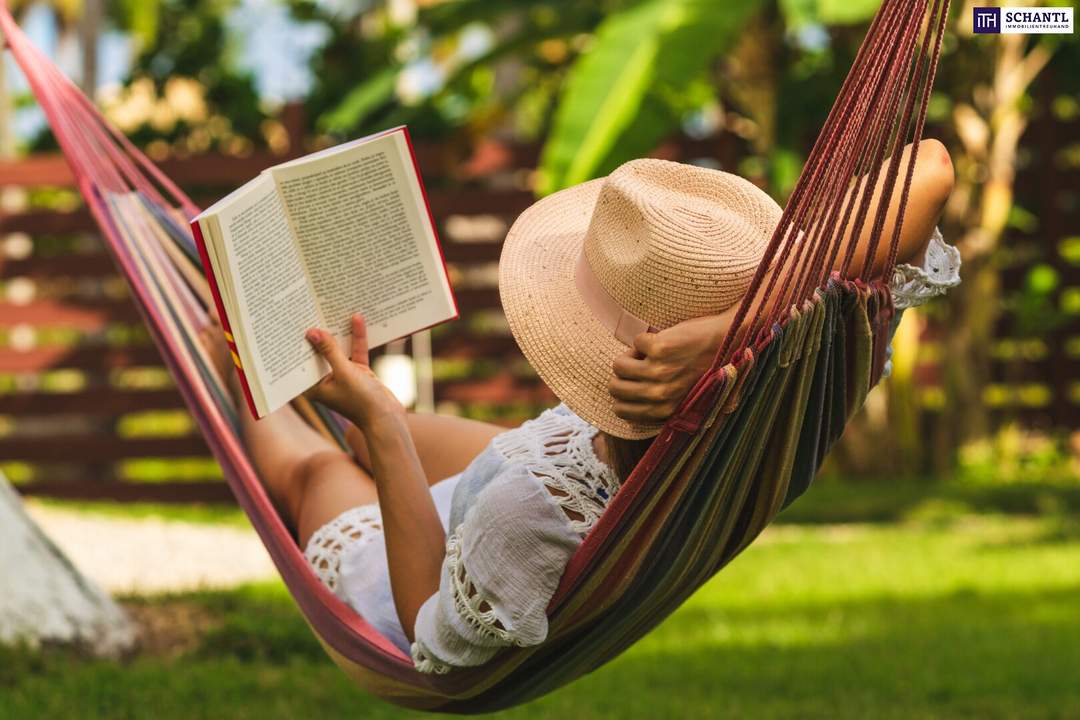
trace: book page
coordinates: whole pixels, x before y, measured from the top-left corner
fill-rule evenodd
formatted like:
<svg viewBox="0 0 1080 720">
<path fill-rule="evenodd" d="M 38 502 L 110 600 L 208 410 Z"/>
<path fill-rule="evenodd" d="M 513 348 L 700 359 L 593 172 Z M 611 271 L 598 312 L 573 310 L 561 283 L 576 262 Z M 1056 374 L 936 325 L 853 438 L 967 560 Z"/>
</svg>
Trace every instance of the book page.
<svg viewBox="0 0 1080 720">
<path fill-rule="evenodd" d="M 350 318 L 354 312 L 365 314 L 371 348 L 455 316 L 454 304 L 421 190 L 409 156 L 403 132 L 393 132 L 359 145 L 349 145 L 338 153 L 324 154 L 307 163 L 293 162 L 269 171 L 276 180 L 328 330 L 344 344 L 351 335 Z"/>
<path fill-rule="evenodd" d="M 322 325 L 322 320 L 273 181 L 264 175 L 254 181 L 252 191 L 241 200 L 221 208 L 217 216 L 237 310 L 230 323 L 241 328 L 243 342 L 238 342 L 245 371 L 255 395 L 256 385 L 268 412 L 273 411 L 307 389 L 326 373 L 304 336 L 306 329 Z"/>
</svg>

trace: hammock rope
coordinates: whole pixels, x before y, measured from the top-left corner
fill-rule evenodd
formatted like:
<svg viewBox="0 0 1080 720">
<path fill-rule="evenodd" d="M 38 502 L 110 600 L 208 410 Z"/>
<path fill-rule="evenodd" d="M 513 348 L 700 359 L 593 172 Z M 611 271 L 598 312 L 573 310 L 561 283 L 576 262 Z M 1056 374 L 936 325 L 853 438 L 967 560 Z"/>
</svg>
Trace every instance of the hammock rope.
<svg viewBox="0 0 1080 720">
<path fill-rule="evenodd" d="M 498 710 L 538 697 L 608 662 L 653 628 L 749 544 L 784 506 L 803 493 L 846 423 L 881 376 L 893 307 L 886 282 L 896 261 L 900 231 L 948 14 L 948 0 L 889 0 L 876 14 L 735 316 L 733 327 L 703 374 L 572 557 L 549 607 L 549 639 L 537 647 L 507 649 L 486 665 L 433 676 L 418 674 L 408 658 L 320 583 L 272 505 L 237 432 L 235 407 L 196 336 L 214 308 L 187 221 L 199 211 L 195 204 L 96 109 L 91 101 L 24 35 L 5 5 L 0 6 L 0 28 L 50 123 L 86 201 L 182 396 L 305 618 L 333 660 L 362 687 L 387 700 L 412 708 L 466 713 Z M 871 276 L 890 200 L 898 191 L 901 203 L 883 268 Z M 326 410 L 300 401 L 295 407 L 318 429 L 341 442 L 340 426 Z M 871 229 L 866 257 L 851 277 L 855 239 L 865 226 Z M 915 143 L 903 168 L 902 148 Z M 758 297 L 780 297 L 766 309 Z M 873 198 L 883 172 L 881 198 Z"/>
</svg>

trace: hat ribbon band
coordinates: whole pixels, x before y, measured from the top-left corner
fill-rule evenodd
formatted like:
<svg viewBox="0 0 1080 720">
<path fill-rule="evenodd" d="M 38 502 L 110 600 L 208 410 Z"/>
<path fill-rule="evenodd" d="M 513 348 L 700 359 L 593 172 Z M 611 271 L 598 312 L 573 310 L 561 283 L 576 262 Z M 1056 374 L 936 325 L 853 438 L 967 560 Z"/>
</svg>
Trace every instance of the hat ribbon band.
<svg viewBox="0 0 1080 720">
<path fill-rule="evenodd" d="M 580 294 L 595 318 L 615 336 L 619 341 L 628 346 L 634 346 L 634 337 L 643 332 L 654 332 L 658 330 L 645 321 L 625 310 L 604 288 L 588 263 L 583 249 L 578 256 L 575 271 L 575 283 Z"/>
</svg>

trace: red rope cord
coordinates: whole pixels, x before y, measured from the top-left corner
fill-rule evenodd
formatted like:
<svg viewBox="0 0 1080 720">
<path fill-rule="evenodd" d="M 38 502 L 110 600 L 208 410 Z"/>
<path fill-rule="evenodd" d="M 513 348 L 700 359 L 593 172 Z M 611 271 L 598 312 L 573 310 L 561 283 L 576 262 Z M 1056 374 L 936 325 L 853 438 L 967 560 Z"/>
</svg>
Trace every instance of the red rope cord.
<svg viewBox="0 0 1080 720">
<path fill-rule="evenodd" d="M 867 51 L 870 63 L 867 74 L 857 73 L 856 69 L 862 70 L 863 63 L 857 62 L 853 69 L 855 80 L 848 92 L 843 92 L 833 110 L 839 109 L 837 120 L 816 143 L 804 171 L 809 170 L 809 175 L 805 180 L 801 177 L 796 187 L 805 186 L 805 196 L 795 193 L 784 212 L 777 234 L 796 238 L 796 229 L 802 227 L 807 213 L 817 200 L 828 163 L 835 160 L 836 145 L 850 129 L 849 123 L 840 122 L 840 118 L 849 117 L 848 109 L 855 98 L 869 86 L 874 87 L 878 84 L 877 80 L 883 73 L 891 47 L 896 42 L 894 33 L 886 32 L 897 20 L 897 16 L 905 6 L 905 1 L 890 5 L 880 17 L 874 35 L 862 44 Z M 744 338 L 744 344 L 762 345 L 768 340 L 774 322 L 786 313 L 789 303 L 774 303 L 769 310 L 755 312 Z M 780 264 L 779 272 L 771 273 L 761 301 L 771 297 L 783 274 L 783 268 L 792 250 L 793 240 L 785 243 L 783 251 L 770 264 Z M 747 306 L 756 299 L 762 279 L 760 271 L 755 277 L 743 303 Z M 794 259 L 797 263 L 805 249 L 805 243 L 801 243 Z M 879 47 L 879 43 L 886 43 L 884 48 Z M 732 327 L 739 327 L 739 320 Z M 907 5 L 914 0 L 906 0 Z"/>
<path fill-rule="evenodd" d="M 748 289 L 736 312 L 729 331 L 713 359 L 712 368 L 715 369 L 732 360 L 744 351 L 748 344 L 747 339 L 752 337 L 749 331 L 740 336 L 739 346 L 735 348 L 735 341 L 767 269 L 772 263 L 784 261 L 783 255 L 776 257 L 777 250 L 783 242 L 786 251 L 796 236 L 789 218 L 793 208 L 797 207 L 806 193 L 809 184 L 807 172 L 814 174 L 827 147 L 831 147 L 834 141 L 835 131 L 841 117 L 846 117 L 846 110 L 851 100 L 853 87 L 859 84 L 865 69 L 865 61 L 886 24 L 886 15 L 892 15 L 893 6 L 890 10 L 876 15 L 858 52 L 852 69 L 845 79 L 837 100 L 827 118 L 821 134 L 812 149 L 776 231 L 771 238 Z"/>
</svg>

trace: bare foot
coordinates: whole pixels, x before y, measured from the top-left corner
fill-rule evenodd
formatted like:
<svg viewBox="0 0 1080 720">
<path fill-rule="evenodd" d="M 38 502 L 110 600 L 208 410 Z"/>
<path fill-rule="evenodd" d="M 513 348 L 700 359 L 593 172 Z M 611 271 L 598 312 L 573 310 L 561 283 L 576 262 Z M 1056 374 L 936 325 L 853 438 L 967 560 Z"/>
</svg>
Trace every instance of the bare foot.
<svg viewBox="0 0 1080 720">
<path fill-rule="evenodd" d="M 220 378 L 226 385 L 235 400 L 239 395 L 238 378 L 231 351 L 225 339 L 224 332 L 216 316 L 211 315 L 208 324 L 199 331 L 199 340 L 208 354 L 209 358 Z"/>
</svg>

